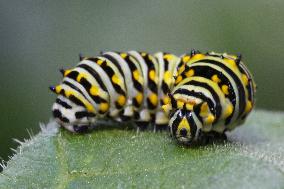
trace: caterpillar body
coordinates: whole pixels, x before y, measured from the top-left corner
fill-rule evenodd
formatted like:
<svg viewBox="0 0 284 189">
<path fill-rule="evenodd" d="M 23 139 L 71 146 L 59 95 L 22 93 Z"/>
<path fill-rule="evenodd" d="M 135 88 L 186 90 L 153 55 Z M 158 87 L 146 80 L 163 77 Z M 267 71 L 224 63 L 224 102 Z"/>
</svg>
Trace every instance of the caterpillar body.
<svg viewBox="0 0 284 189">
<path fill-rule="evenodd" d="M 154 131 L 168 128 L 170 135 L 182 144 L 189 144 L 203 140 L 213 135 L 224 136 L 225 131 L 229 131 L 242 124 L 254 105 L 255 84 L 251 74 L 241 60 L 241 56 L 229 55 L 225 53 L 221 54 L 212 52 L 204 54 L 192 49 L 190 53 L 179 56 L 168 53 L 159 52 L 153 55 L 147 53 L 134 51 L 122 52 L 105 52 L 96 57 L 80 57 L 80 61 L 73 69 L 61 70 L 64 77 L 59 85 L 49 88 L 58 95 L 52 109 L 55 120 L 62 126 L 72 132 L 84 132 L 90 129 L 98 119 L 109 118 L 119 121 L 134 121 L 140 129 L 144 129 L 150 124 L 154 124 Z"/>
</svg>

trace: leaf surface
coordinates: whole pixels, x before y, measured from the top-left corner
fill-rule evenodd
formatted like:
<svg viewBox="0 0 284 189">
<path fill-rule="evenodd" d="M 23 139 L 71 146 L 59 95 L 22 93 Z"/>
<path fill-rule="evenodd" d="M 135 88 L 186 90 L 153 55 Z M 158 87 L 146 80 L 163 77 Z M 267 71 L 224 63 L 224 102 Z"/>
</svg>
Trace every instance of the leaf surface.
<svg viewBox="0 0 284 189">
<path fill-rule="evenodd" d="M 0 176 L 0 188 L 124 188 L 227 188 L 284 188 L 284 113 L 259 110 L 252 113 L 244 125 L 228 134 L 228 142 L 193 148 L 187 148 L 179 146 L 169 138 L 166 132 L 159 133 L 147 132 L 137 133 L 133 130 L 117 129 L 101 129 L 85 135 L 75 135 L 63 130 L 58 130 L 53 121 L 44 127 L 41 133 L 22 143 L 15 154 L 7 164 Z"/>
</svg>

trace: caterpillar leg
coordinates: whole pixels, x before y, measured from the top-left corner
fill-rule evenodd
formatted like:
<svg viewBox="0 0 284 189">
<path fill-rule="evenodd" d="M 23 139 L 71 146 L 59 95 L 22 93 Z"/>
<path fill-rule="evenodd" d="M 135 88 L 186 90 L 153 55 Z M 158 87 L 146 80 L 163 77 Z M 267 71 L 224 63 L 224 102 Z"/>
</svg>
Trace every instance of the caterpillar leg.
<svg viewBox="0 0 284 189">
<path fill-rule="evenodd" d="M 146 130 L 148 128 L 149 122 L 147 121 L 135 121 L 135 123 L 137 126 L 137 132 Z"/>
<path fill-rule="evenodd" d="M 154 131 L 159 131 L 166 130 L 168 128 L 168 124 L 169 120 L 167 116 L 166 116 L 164 112 L 160 111 L 158 112 L 157 113 L 155 118 L 155 122 Z"/>
<path fill-rule="evenodd" d="M 208 132 L 202 132 L 201 130 L 198 140 L 199 143 L 204 145 L 209 144 L 213 144 L 211 143 L 218 141 L 216 142 L 226 141 L 227 139 L 227 137 L 225 133 L 226 132 L 220 133 L 214 131 Z"/>
<path fill-rule="evenodd" d="M 167 129 L 168 128 L 168 124 L 156 124 L 155 127 L 155 131 L 163 131 Z"/>
<path fill-rule="evenodd" d="M 143 131 L 147 129 L 151 121 L 151 116 L 148 110 L 149 109 L 142 109 L 139 113 L 135 115 L 135 121 L 134 121 L 137 126 L 137 131 Z"/>
<path fill-rule="evenodd" d="M 86 133 L 90 131 L 91 129 L 89 128 L 92 128 L 88 125 L 84 125 L 78 126 L 79 125 L 74 125 L 73 127 L 75 132 L 78 133 Z"/>
<path fill-rule="evenodd" d="M 81 126 L 77 125 L 61 125 L 61 127 L 63 127 L 68 130 L 74 133 L 81 133 L 79 134 L 83 133 L 86 133 L 92 130 L 92 127 L 89 125 L 79 125 Z"/>
</svg>

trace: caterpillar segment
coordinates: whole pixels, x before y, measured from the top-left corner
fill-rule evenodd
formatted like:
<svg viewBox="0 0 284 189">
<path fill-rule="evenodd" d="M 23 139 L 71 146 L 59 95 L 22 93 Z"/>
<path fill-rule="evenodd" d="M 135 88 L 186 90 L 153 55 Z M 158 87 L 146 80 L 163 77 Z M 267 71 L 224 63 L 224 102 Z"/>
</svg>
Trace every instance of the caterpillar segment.
<svg viewBox="0 0 284 189">
<path fill-rule="evenodd" d="M 194 142 L 199 142 L 204 140 L 208 141 L 209 137 L 213 136 L 224 137 L 226 131 L 229 131 L 242 124 L 254 105 L 255 84 L 251 75 L 241 60 L 241 56 L 228 55 L 227 53 L 219 54 L 214 52 L 203 54 L 198 51 L 193 51 L 189 54 L 182 55 L 184 64 L 178 69 L 178 75 L 173 89 L 171 95 L 171 102 L 164 107 L 170 118 L 169 124 L 171 136 L 175 138 L 180 142 L 184 144 L 190 144 Z"/>
<path fill-rule="evenodd" d="M 52 109 L 54 117 L 59 124 L 72 132 L 84 132 L 93 127 L 98 119 L 109 118 L 118 121 L 132 121 L 136 123 L 140 131 L 146 129 L 150 124 L 154 125 L 154 131 L 168 128 L 171 136 L 181 143 L 188 145 L 196 142 L 207 141 L 212 136 L 224 137 L 226 131 L 231 131 L 237 126 L 242 124 L 254 105 L 255 100 L 254 96 L 256 86 L 249 71 L 242 61 L 240 55 L 236 56 L 225 53 L 221 54 L 212 52 L 204 54 L 193 49 L 190 53 L 178 56 L 169 53 L 159 52 L 153 55 L 143 52 L 134 51 L 122 52 L 102 52 L 98 57 L 79 57 L 80 61 L 74 68 L 66 70 L 60 69 L 64 79 L 60 84 L 49 88 L 58 95 Z"/>
</svg>

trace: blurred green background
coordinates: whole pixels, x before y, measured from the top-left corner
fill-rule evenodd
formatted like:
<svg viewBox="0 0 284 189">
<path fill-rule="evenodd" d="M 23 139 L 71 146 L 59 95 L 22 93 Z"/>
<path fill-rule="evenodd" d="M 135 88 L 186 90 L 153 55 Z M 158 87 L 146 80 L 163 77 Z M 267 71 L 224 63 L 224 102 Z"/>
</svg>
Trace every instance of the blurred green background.
<svg viewBox="0 0 284 189">
<path fill-rule="evenodd" d="M 244 60 L 254 75 L 258 85 L 257 98 L 257 108 L 277 110 L 284 110 L 284 89 L 283 85 L 284 59 L 284 0 L 269 1 L 265 0 L 251 1 L 244 0 L 232 1 L 225 0 L 217 1 L 206 0 L 202 1 L 185 0 L 181 1 L 164 0 L 154 1 L 77 1 L 21 1 L 0 1 L 0 68 L 1 72 L 0 77 L 0 156 L 6 160 L 13 152 L 8 148 L 15 148 L 17 144 L 11 138 L 23 139 L 28 137 L 27 129 L 31 129 L 36 134 L 39 130 L 39 122 L 48 122 L 51 116 L 50 108 L 56 96 L 47 90 L 49 85 L 58 83 L 61 78 L 58 68 L 66 68 L 74 66 L 78 61 L 78 52 L 87 55 L 96 55 L 99 51 L 112 50 L 122 51 L 134 49 L 143 50 L 150 52 L 165 51 L 181 54 L 193 48 L 198 49 L 204 52 L 209 51 L 236 53 L 242 52 Z"/>
</svg>

